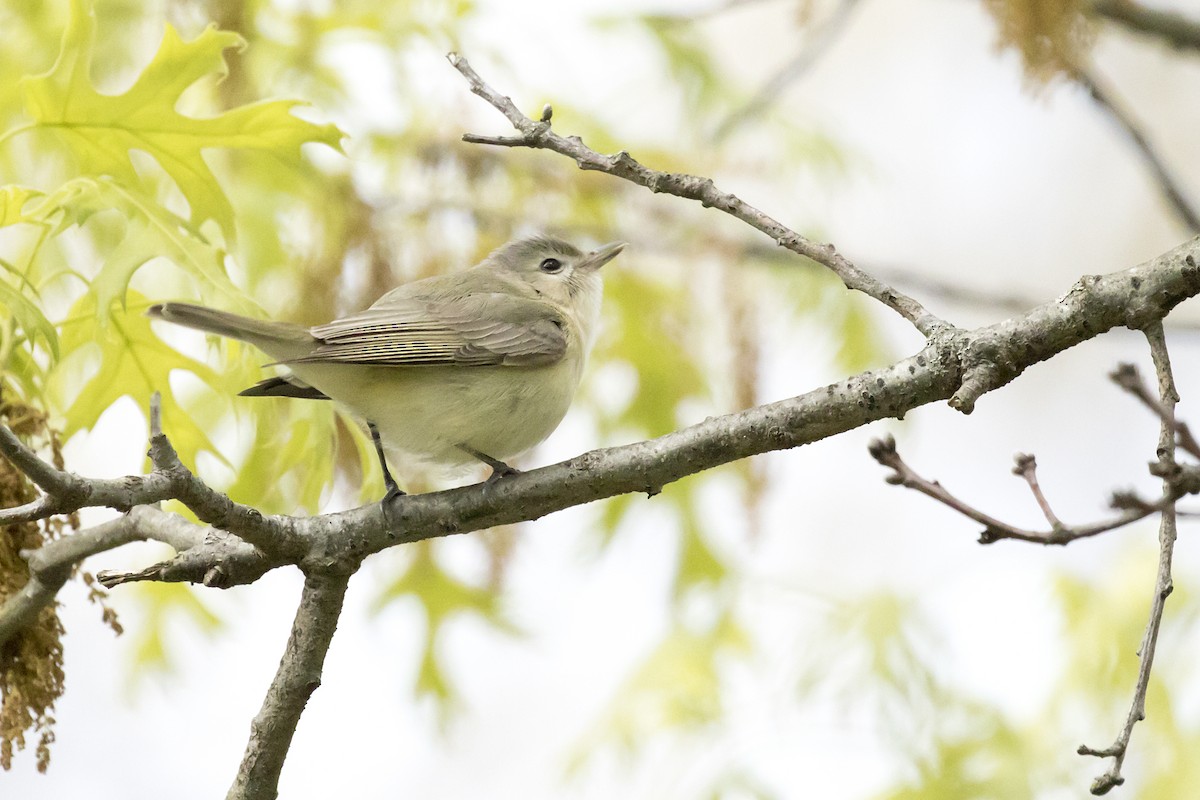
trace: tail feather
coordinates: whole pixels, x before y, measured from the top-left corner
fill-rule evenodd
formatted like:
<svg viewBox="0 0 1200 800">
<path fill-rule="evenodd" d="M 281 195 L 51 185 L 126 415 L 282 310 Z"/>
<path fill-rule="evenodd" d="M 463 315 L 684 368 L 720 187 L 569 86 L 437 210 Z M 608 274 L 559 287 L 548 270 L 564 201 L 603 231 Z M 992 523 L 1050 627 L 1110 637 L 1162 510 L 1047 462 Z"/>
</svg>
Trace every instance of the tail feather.
<svg viewBox="0 0 1200 800">
<path fill-rule="evenodd" d="M 195 329 L 248 342 L 255 345 L 280 361 L 302 356 L 311 350 L 316 341 L 306 328 L 296 324 L 253 319 L 235 314 L 192 304 L 173 302 L 152 305 L 147 311 L 148 316 Z"/>
<path fill-rule="evenodd" d="M 240 392 L 239 395 L 248 397 L 269 396 L 291 397 L 309 399 L 329 399 L 327 395 L 289 375 L 284 375 L 263 380 Z"/>
</svg>

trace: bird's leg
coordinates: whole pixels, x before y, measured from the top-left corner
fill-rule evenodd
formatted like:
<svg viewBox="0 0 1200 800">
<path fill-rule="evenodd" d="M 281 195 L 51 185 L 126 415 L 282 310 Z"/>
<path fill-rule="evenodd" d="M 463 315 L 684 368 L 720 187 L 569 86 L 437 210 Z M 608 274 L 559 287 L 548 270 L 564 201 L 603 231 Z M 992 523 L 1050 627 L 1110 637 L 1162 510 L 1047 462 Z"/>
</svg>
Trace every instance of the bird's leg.
<svg viewBox="0 0 1200 800">
<path fill-rule="evenodd" d="M 486 481 L 489 483 L 507 476 L 519 474 L 520 470 L 512 467 L 504 462 L 494 458 L 473 448 L 466 444 L 460 444 L 456 447 L 489 466 L 493 471 Z"/>
<path fill-rule="evenodd" d="M 385 504 L 392 499 L 405 494 L 399 487 L 388 468 L 379 431 L 374 423 L 368 422 L 368 426 L 382 471 L 386 491 L 383 500 Z"/>
</svg>

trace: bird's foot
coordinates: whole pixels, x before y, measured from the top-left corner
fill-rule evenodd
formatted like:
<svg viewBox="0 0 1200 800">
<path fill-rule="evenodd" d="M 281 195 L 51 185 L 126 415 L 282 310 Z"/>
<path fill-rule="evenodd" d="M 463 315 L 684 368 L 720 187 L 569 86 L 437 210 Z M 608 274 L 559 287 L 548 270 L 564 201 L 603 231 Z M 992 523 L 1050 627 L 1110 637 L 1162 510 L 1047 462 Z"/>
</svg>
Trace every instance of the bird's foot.
<svg viewBox="0 0 1200 800">
<path fill-rule="evenodd" d="M 465 444 L 459 444 L 458 448 L 490 467 L 492 472 L 485 482 L 491 484 L 505 477 L 520 474 L 519 470 L 498 459 L 492 457 Z"/>
</svg>

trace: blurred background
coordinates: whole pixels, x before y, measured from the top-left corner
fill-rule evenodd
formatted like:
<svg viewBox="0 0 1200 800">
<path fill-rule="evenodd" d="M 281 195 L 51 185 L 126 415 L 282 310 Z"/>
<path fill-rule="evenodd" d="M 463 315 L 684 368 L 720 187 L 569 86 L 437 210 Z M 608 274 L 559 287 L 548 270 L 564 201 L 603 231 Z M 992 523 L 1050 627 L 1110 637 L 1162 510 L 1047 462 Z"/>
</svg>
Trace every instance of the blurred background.
<svg viewBox="0 0 1200 800">
<path fill-rule="evenodd" d="M 1070 72 L 1083 67 L 1145 135 L 1188 197 L 1199 200 L 1200 53 L 1131 31 L 1085 2 L 1014 0 L 493 1 L 97 0 L 90 79 L 102 94 L 123 94 L 152 62 L 167 25 L 192 42 L 213 22 L 246 41 L 227 51 L 229 76 L 180 86 L 179 112 L 203 118 L 265 99 L 305 100 L 291 113 L 314 124 L 287 152 L 215 147 L 203 154 L 230 206 L 207 217 L 149 147 L 115 183 L 88 173 L 99 159 L 51 131 L 10 132 L 29 122 L 29 98 L 18 79 L 51 70 L 71 13 L 66 0 L 32 4 L 0 2 L 0 175 L 61 200 L 53 214 L 0 217 L 4 400 L 38 416 L 42 443 L 55 431 L 68 469 L 99 478 L 143 471 L 149 393 L 164 391 L 167 433 L 204 478 L 236 499 L 272 512 L 319 513 L 377 499 L 383 486 L 358 427 L 325 404 L 233 397 L 262 375 L 260 353 L 143 321 L 148 302 L 175 297 L 314 324 L 365 305 L 399 281 L 467 266 L 515 235 L 548 230 L 587 246 L 622 238 L 631 246 L 607 268 L 603 329 L 579 398 L 562 428 L 520 466 L 544 465 L 593 448 L 654 437 L 714 415 L 797 395 L 915 352 L 922 341 L 908 325 L 736 220 L 684 200 L 653 194 L 550 153 L 462 144 L 460 134 L 512 132 L 444 60 L 454 49 L 531 117 L 551 102 L 555 129 L 606 153 L 625 148 L 650 168 L 701 174 L 795 229 L 826 242 L 963 328 L 992 323 L 1063 294 L 1080 275 L 1128 268 L 1191 237 L 1126 133 Z M 1126 718 L 1154 579 L 1157 523 L 1151 520 L 1064 548 L 976 543 L 979 526 L 884 479 L 865 446 L 888 432 L 912 466 L 998 518 L 1036 528 L 1045 524 L 1025 484 L 1010 474 L 1014 451 L 1036 453 L 1048 498 L 1067 523 L 1103 519 L 1111 490 L 1160 491 L 1145 467 L 1155 456 L 1158 422 L 1106 377 L 1120 360 L 1153 374 L 1141 335 L 1116 330 L 1034 368 L 963 416 L 940 404 L 794 451 L 780 452 L 685 479 L 654 498 L 624 496 L 517 527 L 403 547 L 375 556 L 353 580 L 321 686 L 308 705 L 280 783 L 280 797 L 679 798 L 1078 798 L 1108 763 L 1074 754 L 1079 744 L 1107 747 Z M 287 636 L 302 580 L 294 569 L 225 592 L 151 583 L 117 587 L 97 606 L 83 579 L 60 594 L 66 692 L 54 703 L 49 769 L 39 775 L 35 731 L 0 782 L 13 797 L 215 797 L 227 789 Z M 1193 798 L 1200 775 L 1200 682 L 1196 678 L 1199 557 L 1184 522 L 1147 708 L 1126 761 L 1121 797 Z M 1200 313 L 1187 303 L 1167 321 L 1184 419 L 1195 420 Z M 137 569 L 166 555 L 150 543 L 94 557 L 86 569 Z M 1200 17 L 1200 6 L 1178 0 L 1144 5 Z M 407 474 L 402 485 L 444 486 L 445 476 Z"/>
</svg>

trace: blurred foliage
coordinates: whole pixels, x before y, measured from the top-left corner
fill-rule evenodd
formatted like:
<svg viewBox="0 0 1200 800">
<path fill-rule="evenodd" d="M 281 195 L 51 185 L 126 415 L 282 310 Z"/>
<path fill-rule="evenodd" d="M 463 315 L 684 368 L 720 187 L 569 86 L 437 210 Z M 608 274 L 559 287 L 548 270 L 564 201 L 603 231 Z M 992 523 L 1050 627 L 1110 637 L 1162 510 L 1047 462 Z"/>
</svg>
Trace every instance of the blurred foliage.
<svg viewBox="0 0 1200 800">
<path fill-rule="evenodd" d="M 133 656 L 141 671 L 170 672 L 173 666 L 173 658 L 171 650 L 170 631 L 185 628 L 194 630 L 206 635 L 214 635 L 221 627 L 222 621 L 206 604 L 199 595 L 184 584 L 147 582 L 132 584 L 138 607 L 145 610 L 145 619 L 139 619 L 137 625 L 131 627 L 131 648 Z M 140 673 L 130 673 L 130 686 L 134 688 Z"/>
<path fill-rule="evenodd" d="M 454 692 L 447 680 L 443 665 L 437 652 L 435 639 L 445 624 L 459 614 L 476 614 L 493 627 L 514 634 L 517 629 L 502 611 L 500 595 L 492 588 L 473 586 L 451 575 L 440 566 L 434 557 L 432 541 L 422 541 L 407 549 L 408 562 L 401 572 L 376 595 L 373 609 L 377 613 L 390 604 L 408 598 L 416 599 L 421 605 L 426 618 L 425 640 L 415 688 L 418 695 L 430 697 L 436 701 L 444 719 L 454 700 Z"/>
<path fill-rule="evenodd" d="M 897 786 L 874 795 L 882 800 L 915 800 L 919 798 L 1017 798 L 1075 796 L 1108 766 L 1105 760 L 1069 756 L 1084 738 L 1091 747 L 1107 747 L 1127 714 L 1139 661 L 1135 650 L 1145 627 L 1157 551 L 1139 548 L 1117 556 L 1091 580 L 1060 576 L 1053 588 L 1051 612 L 1059 616 L 1061 652 L 1026 651 L 1023 657 L 1038 662 L 1051 678 L 1046 700 L 1032 716 L 1015 714 L 971 690 L 947 679 L 953 654 L 939 636 L 930 610 L 917 598 L 882 589 L 840 598 L 816 616 L 816 628 L 804 630 L 805 651 L 796 683 L 804 705 L 829 705 L 842 726 L 860 722 L 872 728 L 881 748 L 899 760 L 902 779 Z M 1135 728 L 1133 756 L 1138 776 L 1123 791 L 1136 798 L 1182 798 L 1194 795 L 1196 774 L 1194 754 L 1200 730 L 1193 719 L 1187 723 L 1177 714 L 1190 688 L 1191 659 L 1159 659 L 1147 699 L 1147 721 Z M 1194 641 L 1200 605 L 1187 593 L 1175 592 L 1171 598 L 1159 642 Z"/>
<path fill-rule="evenodd" d="M 1034 84 L 1044 84 L 1056 77 L 1071 77 L 1090 49 L 1094 36 L 1085 16 L 1088 4 L 1083 0 L 985 0 L 984 5 L 996 22 L 999 48 L 1013 48 L 1020 54 L 1028 80 Z"/>
</svg>

